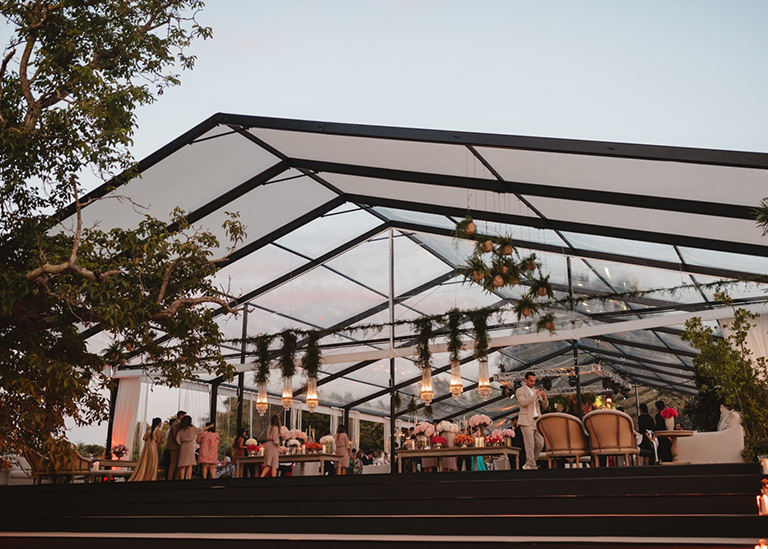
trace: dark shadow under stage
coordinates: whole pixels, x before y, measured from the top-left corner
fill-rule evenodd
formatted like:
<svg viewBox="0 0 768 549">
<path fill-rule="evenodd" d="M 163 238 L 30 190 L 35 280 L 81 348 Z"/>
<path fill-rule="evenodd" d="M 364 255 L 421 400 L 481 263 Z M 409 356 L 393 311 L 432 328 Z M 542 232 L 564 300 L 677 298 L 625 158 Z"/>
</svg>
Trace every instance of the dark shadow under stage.
<svg viewBox="0 0 768 549">
<path fill-rule="evenodd" d="M 243 547 L 375 547 L 498 547 L 502 546 L 561 547 L 753 547 L 760 537 L 768 537 L 768 517 L 757 516 L 755 500 L 762 476 L 756 464 L 715 465 L 589 469 L 323 477 L 25 486 L 0 488 L 0 547 L 152 548 Z"/>
</svg>

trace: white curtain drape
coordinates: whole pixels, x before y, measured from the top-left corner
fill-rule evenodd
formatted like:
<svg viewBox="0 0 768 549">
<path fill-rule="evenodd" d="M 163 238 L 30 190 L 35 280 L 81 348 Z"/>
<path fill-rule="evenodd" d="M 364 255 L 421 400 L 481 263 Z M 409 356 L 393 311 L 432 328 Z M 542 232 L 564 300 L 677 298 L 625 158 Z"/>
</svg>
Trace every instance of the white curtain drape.
<svg viewBox="0 0 768 549">
<path fill-rule="evenodd" d="M 752 353 L 752 359 L 754 360 L 760 357 L 768 358 L 768 315 L 762 315 L 755 319 L 749 322 L 755 325 L 749 331 L 745 343 L 747 347 Z M 733 319 L 732 318 L 719 321 L 723 334 L 727 337 L 731 336 L 733 332 L 730 328 L 730 324 Z M 765 372 L 761 372 L 764 377 Z"/>
<path fill-rule="evenodd" d="M 137 415 L 141 394 L 141 378 L 135 378 L 121 379 L 119 383 L 115 408 L 112 433 L 112 446 L 124 444 L 128 450 L 126 457 L 130 460 L 136 431 L 136 425 Z"/>
</svg>

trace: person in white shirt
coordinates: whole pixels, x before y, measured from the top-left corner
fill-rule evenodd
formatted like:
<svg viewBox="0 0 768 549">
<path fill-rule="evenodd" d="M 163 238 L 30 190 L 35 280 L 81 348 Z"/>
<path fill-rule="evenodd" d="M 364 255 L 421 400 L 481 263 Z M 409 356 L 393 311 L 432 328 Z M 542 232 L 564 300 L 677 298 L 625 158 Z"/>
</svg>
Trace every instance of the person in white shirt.
<svg viewBox="0 0 768 549">
<path fill-rule="evenodd" d="M 522 431 L 526 456 L 526 462 L 522 468 L 526 470 L 538 469 L 536 463 L 543 448 L 544 440 L 542 436 L 536 429 L 536 421 L 541 414 L 543 409 L 548 406 L 546 391 L 533 389 L 536 383 L 536 375 L 532 372 L 527 372 L 524 377 L 524 383 L 515 393 L 519 408 L 518 423 Z"/>
</svg>

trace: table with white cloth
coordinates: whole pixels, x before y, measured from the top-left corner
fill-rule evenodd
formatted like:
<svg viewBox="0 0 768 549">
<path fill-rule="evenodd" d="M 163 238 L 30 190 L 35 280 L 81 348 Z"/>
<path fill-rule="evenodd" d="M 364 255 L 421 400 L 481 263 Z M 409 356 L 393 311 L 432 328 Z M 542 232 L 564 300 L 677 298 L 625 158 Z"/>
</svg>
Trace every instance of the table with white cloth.
<svg viewBox="0 0 768 549">
<path fill-rule="evenodd" d="M 326 462 L 337 462 L 341 460 L 340 456 L 334 454 L 318 453 L 306 453 L 304 454 L 279 454 L 279 464 L 292 463 L 304 464 L 306 463 L 319 462 L 321 475 Z M 263 463 L 265 458 L 263 455 L 258 455 L 254 456 L 233 457 L 233 461 L 235 465 L 235 478 L 242 478 L 242 473 L 243 465 L 251 463 Z"/>
<path fill-rule="evenodd" d="M 428 458 L 438 458 L 438 471 L 442 471 L 442 463 L 440 458 L 449 457 L 506 457 L 513 455 L 515 459 L 515 468 L 519 470 L 519 455 L 520 449 L 516 447 L 504 446 L 488 446 L 486 447 L 474 447 L 434 448 L 417 450 L 400 449 L 395 451 L 398 457 L 398 471 L 402 473 L 402 467 L 403 461 L 407 459 Z"/>
</svg>

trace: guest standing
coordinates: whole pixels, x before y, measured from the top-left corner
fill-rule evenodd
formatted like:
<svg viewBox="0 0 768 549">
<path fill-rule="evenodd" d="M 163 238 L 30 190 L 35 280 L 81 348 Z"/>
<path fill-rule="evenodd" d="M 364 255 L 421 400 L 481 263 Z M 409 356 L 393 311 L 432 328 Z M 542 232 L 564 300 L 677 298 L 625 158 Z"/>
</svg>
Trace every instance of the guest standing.
<svg viewBox="0 0 768 549">
<path fill-rule="evenodd" d="M 172 480 L 178 477 L 177 473 L 179 453 L 180 447 L 176 440 L 176 435 L 178 434 L 180 427 L 180 421 L 186 416 L 186 412 L 182 411 L 178 411 L 175 419 L 171 420 L 166 440 L 166 448 L 168 452 L 168 465 L 166 477 L 167 480 Z"/>
<path fill-rule="evenodd" d="M 536 376 L 533 372 L 527 372 L 524 377 L 524 384 L 515 392 L 519 407 L 518 424 L 520 425 L 526 450 L 526 462 L 522 468 L 526 470 L 537 469 L 537 460 L 543 448 L 544 440 L 542 435 L 535 428 L 537 418 L 541 416 L 541 405 L 546 408 L 548 404 L 546 392 L 542 390 L 535 390 Z"/>
<path fill-rule="evenodd" d="M 279 462 L 279 453 L 278 449 L 280 441 L 280 420 L 278 415 L 273 415 L 271 419 L 269 428 L 267 429 L 265 446 L 264 461 L 264 468 L 260 476 L 265 478 L 268 474 L 275 478 L 278 472 Z"/>
<path fill-rule="evenodd" d="M 338 426 L 337 432 L 334 436 L 334 440 L 336 452 L 336 455 L 340 457 L 340 459 L 337 463 L 337 474 L 341 475 L 345 475 L 350 462 L 350 455 L 349 451 L 350 447 L 350 443 L 345 425 L 342 424 Z"/>
<path fill-rule="evenodd" d="M 248 431 L 243 427 L 238 433 L 233 442 L 233 458 L 241 458 L 247 456 L 247 449 L 246 441 L 248 438 Z M 256 463 L 249 463 L 247 464 L 243 464 L 241 468 L 242 478 L 249 478 L 256 477 Z"/>
<path fill-rule="evenodd" d="M 659 443 L 658 450 L 659 461 L 664 462 L 672 462 L 671 440 L 666 437 L 657 437 Z M 655 430 L 660 431 L 666 430 L 666 425 L 665 420 L 661 415 L 661 411 L 666 408 L 665 402 L 659 399 L 655 404 L 657 411 L 655 418 L 656 428 Z"/>
<path fill-rule="evenodd" d="M 140 481 L 153 481 L 157 480 L 159 461 L 159 450 L 163 437 L 163 433 L 161 427 L 162 422 L 161 418 L 157 417 L 153 419 L 150 429 L 144 434 L 143 439 L 145 443 L 141 453 L 135 470 L 128 480 L 129 482 Z"/>
<path fill-rule="evenodd" d="M 198 462 L 201 467 L 201 475 L 202 479 L 210 478 L 212 479 L 216 478 L 216 464 L 218 460 L 218 449 L 220 442 L 219 434 L 215 432 L 215 426 L 213 422 L 208 422 L 202 432 L 197 435 L 197 442 L 200 446 L 198 454 Z"/>
<path fill-rule="evenodd" d="M 181 480 L 191 479 L 192 469 L 196 463 L 195 456 L 195 441 L 201 430 L 192 425 L 192 417 L 187 415 L 182 418 L 180 423 L 180 427 L 176 435 L 175 440 L 179 444 L 178 461 L 178 475 Z"/>
<path fill-rule="evenodd" d="M 641 403 L 639 407 L 640 413 L 638 417 L 638 427 L 639 433 L 643 436 L 639 445 L 640 453 L 641 465 L 656 464 L 656 453 L 654 441 L 653 432 L 656 428 L 653 418 L 650 416 L 647 404 Z"/>
</svg>

